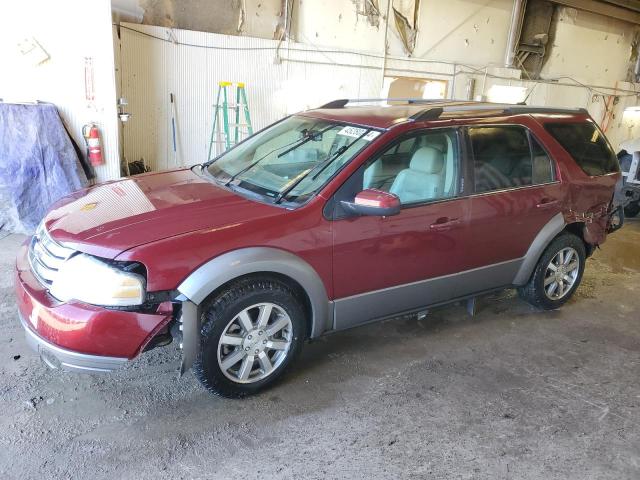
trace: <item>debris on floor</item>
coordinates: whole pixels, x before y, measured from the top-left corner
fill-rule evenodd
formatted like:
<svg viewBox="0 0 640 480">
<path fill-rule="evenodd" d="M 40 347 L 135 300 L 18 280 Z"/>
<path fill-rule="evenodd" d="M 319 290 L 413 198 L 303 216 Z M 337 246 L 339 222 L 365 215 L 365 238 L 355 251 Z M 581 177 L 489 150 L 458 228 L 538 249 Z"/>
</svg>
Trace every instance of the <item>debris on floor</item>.
<svg viewBox="0 0 640 480">
<path fill-rule="evenodd" d="M 588 295 L 581 295 L 583 286 L 562 310 L 543 312 L 535 310 L 509 291 L 480 298 L 475 317 L 469 317 L 464 305 L 435 308 L 420 319 L 408 316 L 327 336 L 306 346 L 301 358 L 284 380 L 263 394 L 240 401 L 222 399 L 205 393 L 190 373 L 179 380 L 175 374 L 180 358 L 177 344 L 147 352 L 126 368 L 108 375 L 84 375 L 48 370 L 26 346 L 16 312 L 11 275 L 16 250 L 25 237 L 13 235 L 0 241 L 0 352 L 7 356 L 21 352 L 20 362 L 4 362 L 0 379 L 0 479 L 60 478 L 127 479 L 224 478 L 242 476 L 249 479 L 320 478 L 425 478 L 522 479 L 559 478 L 571 480 L 639 478 L 640 466 L 640 323 L 640 263 L 617 264 L 640 243 L 640 221 L 632 220 L 610 238 L 586 265 L 584 285 L 588 285 Z"/>
</svg>

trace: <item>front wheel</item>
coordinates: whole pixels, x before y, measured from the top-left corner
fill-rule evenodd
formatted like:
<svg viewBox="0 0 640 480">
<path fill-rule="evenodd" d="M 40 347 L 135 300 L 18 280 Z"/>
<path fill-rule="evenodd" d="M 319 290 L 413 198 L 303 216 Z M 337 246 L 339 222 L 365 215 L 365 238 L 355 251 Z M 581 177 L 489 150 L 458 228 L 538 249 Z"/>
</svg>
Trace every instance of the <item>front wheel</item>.
<svg viewBox="0 0 640 480">
<path fill-rule="evenodd" d="M 558 308 L 566 302 L 573 294 L 580 283 L 584 270 L 586 258 L 585 246 L 582 240 L 573 234 L 565 233 L 553 240 L 543 253 L 529 281 L 525 286 L 518 288 L 519 296 L 532 305 L 547 310 Z"/>
<path fill-rule="evenodd" d="M 201 348 L 194 366 L 194 374 L 210 392 L 224 397 L 237 398 L 256 393 L 272 384 L 283 374 L 287 367 L 300 351 L 306 334 L 306 325 L 304 309 L 300 300 L 287 285 L 277 280 L 248 278 L 233 284 L 210 302 L 203 312 L 203 326 L 201 330 Z"/>
</svg>

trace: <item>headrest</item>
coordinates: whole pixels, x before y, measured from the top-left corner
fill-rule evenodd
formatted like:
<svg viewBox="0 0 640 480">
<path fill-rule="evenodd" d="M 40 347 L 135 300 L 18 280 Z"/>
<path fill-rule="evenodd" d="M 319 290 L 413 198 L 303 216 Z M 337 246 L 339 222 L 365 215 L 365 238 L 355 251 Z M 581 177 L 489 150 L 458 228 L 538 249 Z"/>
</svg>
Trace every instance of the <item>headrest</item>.
<svg viewBox="0 0 640 480">
<path fill-rule="evenodd" d="M 444 164 L 444 157 L 441 151 L 432 147 L 426 146 L 420 148 L 414 153 L 410 162 L 409 169 L 416 170 L 429 174 L 438 174 L 442 171 Z"/>
</svg>

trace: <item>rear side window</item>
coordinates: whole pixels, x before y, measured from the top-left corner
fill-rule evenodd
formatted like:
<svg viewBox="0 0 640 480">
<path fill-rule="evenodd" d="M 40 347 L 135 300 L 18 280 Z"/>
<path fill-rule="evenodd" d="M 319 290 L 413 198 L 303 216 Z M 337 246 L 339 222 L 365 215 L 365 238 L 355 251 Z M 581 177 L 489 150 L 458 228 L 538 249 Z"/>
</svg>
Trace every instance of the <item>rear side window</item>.
<svg viewBox="0 0 640 480">
<path fill-rule="evenodd" d="M 517 126 L 493 126 L 489 127 L 473 127 L 468 130 L 473 153 L 474 165 L 475 192 L 481 193 L 490 191 L 552 182 L 554 178 L 554 170 L 551 160 L 539 143 L 533 138 L 525 128 Z"/>
<path fill-rule="evenodd" d="M 548 123 L 544 125 L 546 129 L 564 148 L 573 158 L 583 171 L 589 176 L 598 176 L 619 171 L 619 166 L 615 153 L 600 130 L 592 122 L 582 122 L 578 123 Z"/>
<path fill-rule="evenodd" d="M 552 161 L 546 152 L 536 139 L 530 134 L 529 134 L 532 156 L 532 184 L 540 184 L 549 183 L 555 180 L 554 170 Z"/>
</svg>

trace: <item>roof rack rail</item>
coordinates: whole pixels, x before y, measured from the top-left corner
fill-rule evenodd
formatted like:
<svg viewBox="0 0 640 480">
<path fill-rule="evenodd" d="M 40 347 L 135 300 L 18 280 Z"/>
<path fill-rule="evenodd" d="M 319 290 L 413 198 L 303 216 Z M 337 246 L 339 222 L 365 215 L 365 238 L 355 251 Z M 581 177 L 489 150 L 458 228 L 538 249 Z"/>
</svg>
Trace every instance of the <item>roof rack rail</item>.
<svg viewBox="0 0 640 480">
<path fill-rule="evenodd" d="M 508 114 L 523 113 L 576 113 L 587 114 L 588 110 L 585 108 L 566 108 L 548 107 L 538 106 L 516 105 L 511 105 L 503 111 Z"/>
<path fill-rule="evenodd" d="M 354 103 L 364 103 L 387 102 L 405 102 L 409 104 L 417 104 L 440 103 L 450 101 L 454 101 L 456 100 L 438 99 L 408 98 L 365 98 L 361 99 L 342 99 L 334 100 L 323 105 L 317 108 L 324 109 L 344 108 L 347 104 Z"/>
<path fill-rule="evenodd" d="M 474 102 L 468 102 L 470 103 L 459 105 L 454 105 L 444 106 L 444 112 L 454 112 L 472 110 L 476 111 L 489 110 L 489 111 L 494 110 L 501 111 L 507 114 L 545 113 L 588 113 L 585 108 L 562 108 L 538 106 L 531 106 L 518 104 L 480 103 L 474 106 Z"/>
<path fill-rule="evenodd" d="M 495 115 L 501 113 L 505 115 L 545 113 L 550 114 L 589 114 L 585 108 L 562 108 L 538 106 L 529 106 L 525 104 L 512 104 L 479 102 L 468 100 L 436 99 L 406 98 L 367 98 L 363 99 L 337 99 L 318 108 L 325 109 L 340 109 L 351 103 L 396 102 L 405 102 L 410 105 L 419 105 L 424 104 L 425 108 L 418 111 L 406 119 L 410 121 L 427 121 L 440 119 L 443 114 L 459 112 L 491 112 Z"/>
<path fill-rule="evenodd" d="M 349 102 L 349 100 L 347 99 L 338 99 L 325 104 L 317 108 L 324 109 L 344 108 Z"/>
<path fill-rule="evenodd" d="M 419 121 L 436 120 L 441 116 L 444 111 L 444 107 L 433 107 L 423 110 L 422 110 L 415 114 L 409 117 L 409 119 L 415 121 Z"/>
<path fill-rule="evenodd" d="M 584 108 L 559 108 L 539 106 L 531 106 L 516 104 L 497 104 L 468 102 L 463 104 L 453 105 L 446 105 L 428 108 L 420 111 L 409 117 L 409 120 L 416 121 L 421 121 L 436 120 L 444 113 L 453 112 L 476 111 L 498 111 L 507 115 L 540 113 L 563 114 L 571 113 L 588 114 L 588 111 Z"/>
</svg>

